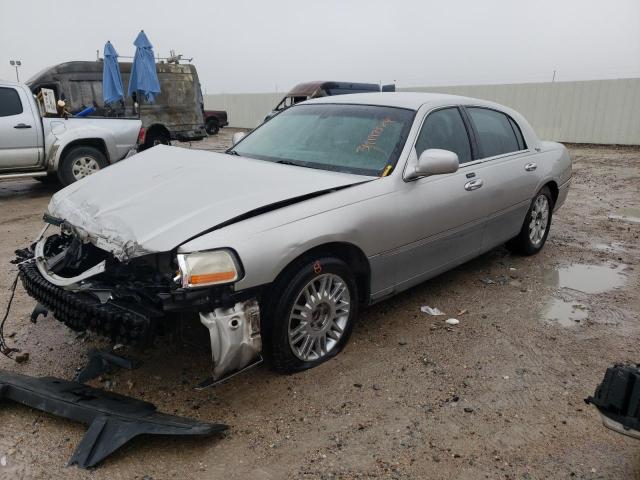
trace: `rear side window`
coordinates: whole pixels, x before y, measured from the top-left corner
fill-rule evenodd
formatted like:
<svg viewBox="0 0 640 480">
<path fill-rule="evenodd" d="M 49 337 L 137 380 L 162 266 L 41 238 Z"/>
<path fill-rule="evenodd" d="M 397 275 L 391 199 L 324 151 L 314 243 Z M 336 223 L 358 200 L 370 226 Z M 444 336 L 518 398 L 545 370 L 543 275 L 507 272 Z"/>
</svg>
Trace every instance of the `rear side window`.
<svg viewBox="0 0 640 480">
<path fill-rule="evenodd" d="M 476 129 L 481 156 L 483 158 L 490 157 L 507 153 L 518 151 L 524 148 L 524 141 L 518 138 L 515 129 L 521 138 L 521 134 L 517 125 L 512 125 L 512 120 L 506 115 L 497 111 L 485 108 L 470 107 L 466 109 Z"/>
<path fill-rule="evenodd" d="M 430 113 L 427 117 L 423 125 L 416 144 L 416 152 L 419 157 L 424 150 L 435 148 L 451 151 L 457 154 L 460 163 L 471 161 L 471 151 L 468 134 L 466 128 L 459 111 L 457 108 L 446 108 Z"/>
<path fill-rule="evenodd" d="M 0 117 L 3 117 L 17 115 L 23 112 L 22 104 L 20 100 L 19 96 L 16 90 L 12 88 L 4 88 L 0 87 Z"/>
<path fill-rule="evenodd" d="M 512 127 L 517 138 L 518 143 L 520 151 L 521 150 L 523 150 L 527 148 L 521 131 L 519 127 L 513 119 L 509 117 L 509 120 Z"/>
</svg>

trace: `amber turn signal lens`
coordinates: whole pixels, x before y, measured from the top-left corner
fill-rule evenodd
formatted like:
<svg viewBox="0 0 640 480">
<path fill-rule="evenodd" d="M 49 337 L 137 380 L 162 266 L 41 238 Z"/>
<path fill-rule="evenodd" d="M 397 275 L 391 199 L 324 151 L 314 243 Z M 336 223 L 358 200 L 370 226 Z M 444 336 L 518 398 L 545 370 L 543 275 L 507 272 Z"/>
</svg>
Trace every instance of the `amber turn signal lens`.
<svg viewBox="0 0 640 480">
<path fill-rule="evenodd" d="M 191 275 L 190 279 L 190 283 L 193 285 L 215 283 L 235 280 L 236 276 L 236 271 L 228 271 L 226 272 L 219 272 L 207 274 Z"/>
</svg>

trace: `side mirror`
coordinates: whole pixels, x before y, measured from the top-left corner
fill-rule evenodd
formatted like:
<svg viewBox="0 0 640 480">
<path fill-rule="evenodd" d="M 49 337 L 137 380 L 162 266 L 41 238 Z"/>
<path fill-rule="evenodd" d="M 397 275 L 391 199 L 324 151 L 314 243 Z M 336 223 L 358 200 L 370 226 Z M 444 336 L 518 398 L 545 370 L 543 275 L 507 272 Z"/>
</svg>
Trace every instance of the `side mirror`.
<svg viewBox="0 0 640 480">
<path fill-rule="evenodd" d="M 232 139 L 232 145 L 234 145 L 234 146 L 246 136 L 246 133 L 244 132 L 237 132 L 233 134 Z"/>
<path fill-rule="evenodd" d="M 448 150 L 436 149 L 426 149 L 420 156 L 415 166 L 414 172 L 410 174 L 409 178 L 416 178 L 422 176 L 455 173 L 459 167 L 459 160 L 457 154 Z"/>
</svg>

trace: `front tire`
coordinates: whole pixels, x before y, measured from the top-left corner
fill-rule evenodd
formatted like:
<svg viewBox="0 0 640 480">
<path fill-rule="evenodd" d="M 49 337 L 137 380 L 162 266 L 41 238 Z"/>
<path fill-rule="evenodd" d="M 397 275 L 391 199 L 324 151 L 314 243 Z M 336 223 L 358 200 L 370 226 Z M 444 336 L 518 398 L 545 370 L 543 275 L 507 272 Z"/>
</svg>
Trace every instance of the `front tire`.
<svg viewBox="0 0 640 480">
<path fill-rule="evenodd" d="M 519 234 L 507 243 L 507 248 L 517 253 L 529 256 L 538 253 L 543 247 L 549 234 L 552 218 L 554 202 L 553 197 L 549 188 L 544 186 L 536 195 L 532 201 Z"/>
<path fill-rule="evenodd" d="M 357 313 L 358 295 L 354 276 L 347 264 L 339 259 L 331 257 L 323 257 L 312 260 L 307 259 L 288 269 L 275 283 L 269 292 L 269 297 L 262 328 L 264 354 L 274 370 L 280 373 L 293 373 L 314 367 L 328 360 L 341 351 L 349 339 Z"/>
<path fill-rule="evenodd" d="M 78 146 L 72 148 L 66 153 L 59 166 L 58 171 L 58 178 L 63 185 L 67 186 L 108 166 L 108 162 L 104 154 L 96 148 L 88 146 Z"/>
</svg>

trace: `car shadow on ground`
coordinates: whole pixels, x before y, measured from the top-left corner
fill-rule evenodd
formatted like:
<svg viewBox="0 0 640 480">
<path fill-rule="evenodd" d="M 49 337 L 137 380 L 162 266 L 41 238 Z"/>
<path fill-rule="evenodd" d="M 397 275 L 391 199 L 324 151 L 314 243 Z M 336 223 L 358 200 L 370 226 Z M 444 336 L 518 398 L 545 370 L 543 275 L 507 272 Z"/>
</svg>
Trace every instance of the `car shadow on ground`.
<svg viewBox="0 0 640 480">
<path fill-rule="evenodd" d="M 25 179 L 23 180 L 4 180 L 0 181 L 0 200 L 12 200 L 39 199 L 45 197 L 50 197 L 63 187 L 55 182 L 41 182 L 34 179 Z"/>
</svg>

